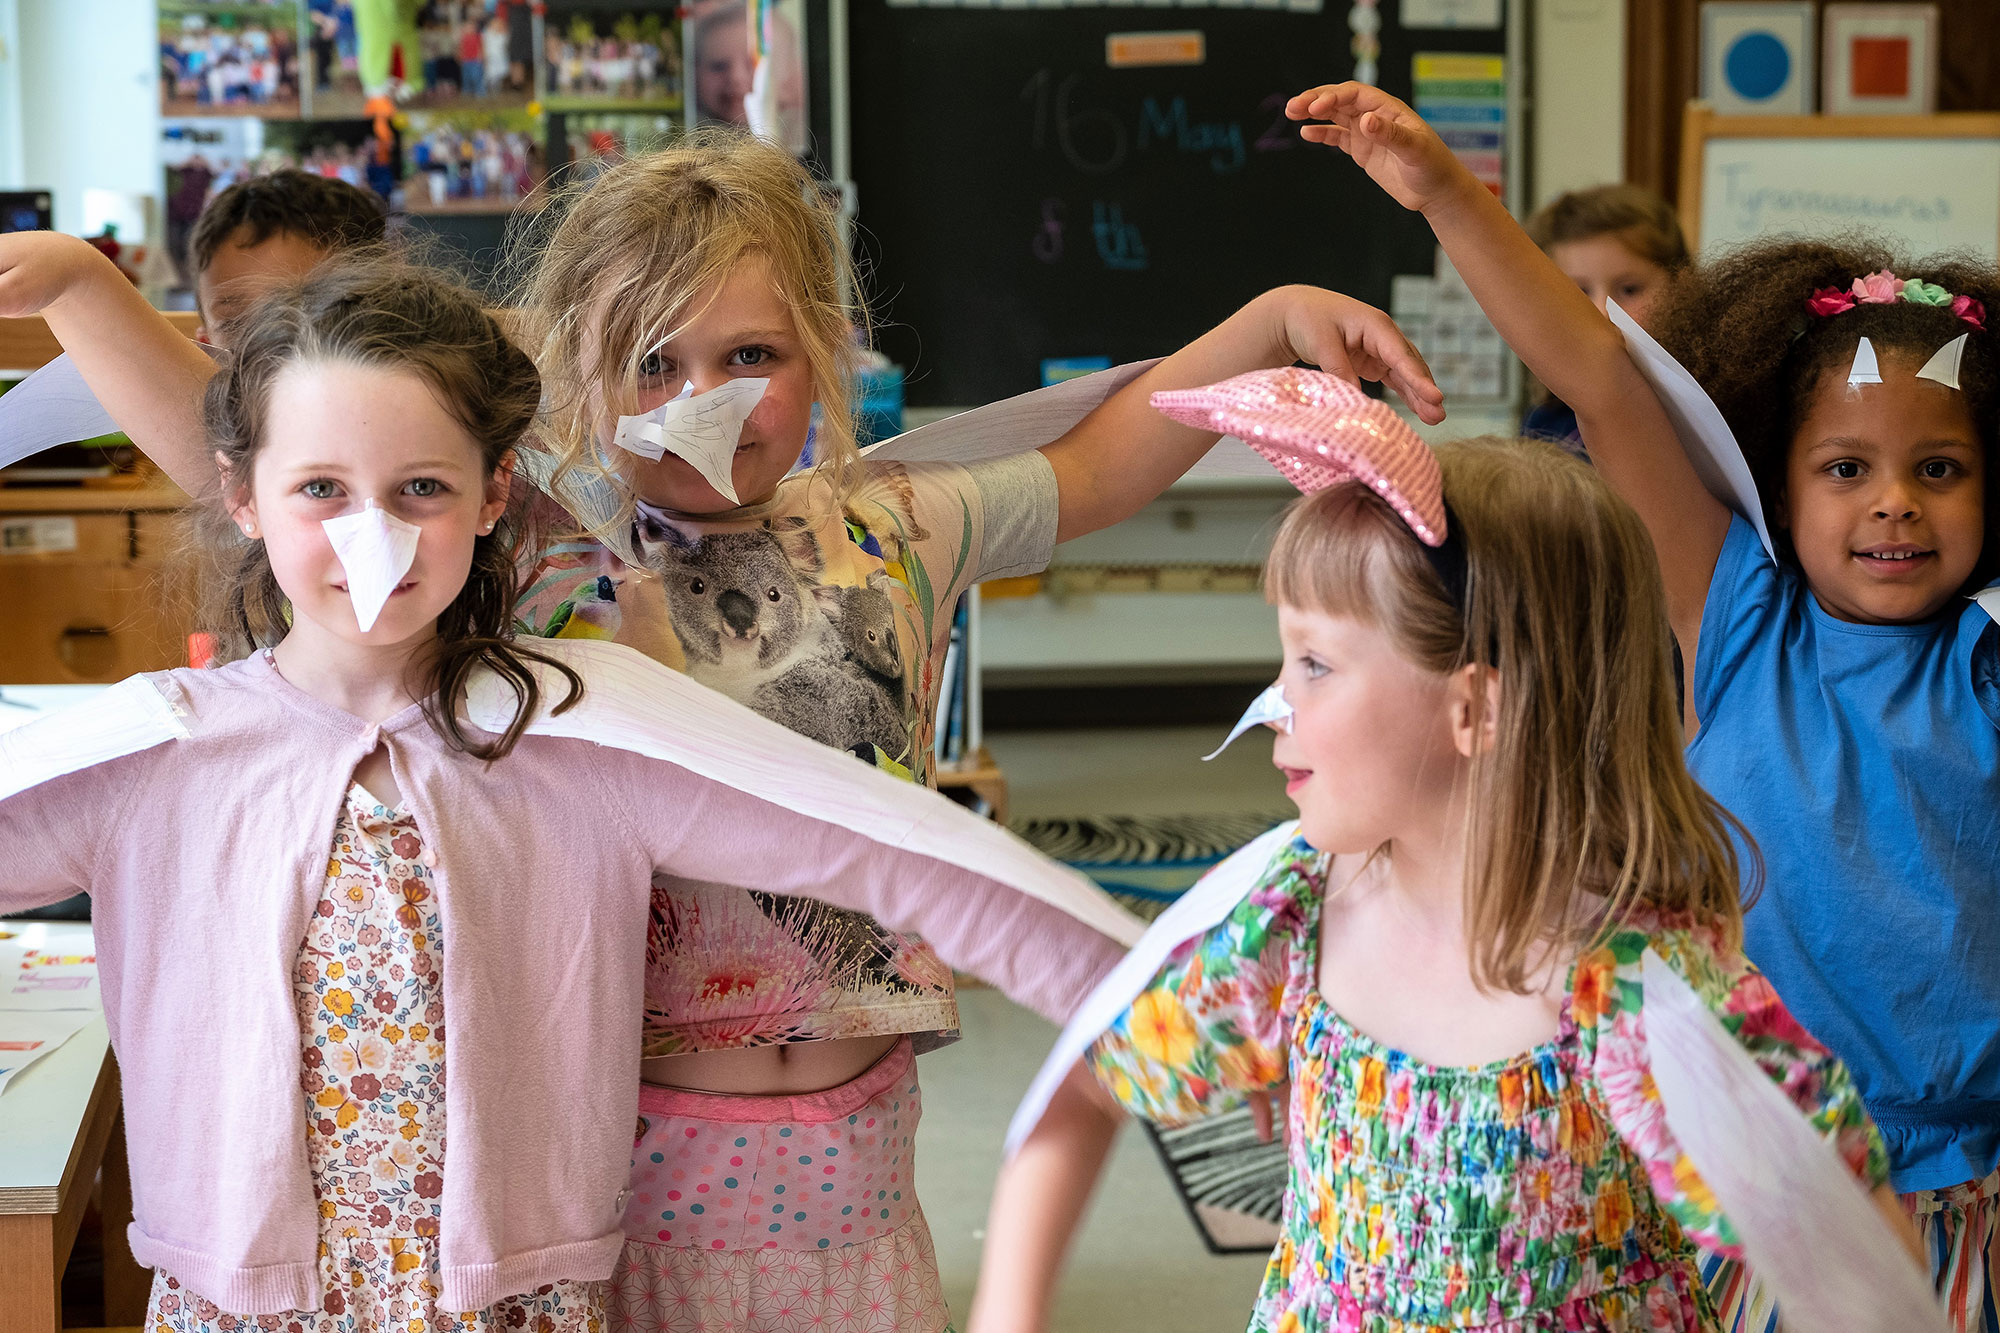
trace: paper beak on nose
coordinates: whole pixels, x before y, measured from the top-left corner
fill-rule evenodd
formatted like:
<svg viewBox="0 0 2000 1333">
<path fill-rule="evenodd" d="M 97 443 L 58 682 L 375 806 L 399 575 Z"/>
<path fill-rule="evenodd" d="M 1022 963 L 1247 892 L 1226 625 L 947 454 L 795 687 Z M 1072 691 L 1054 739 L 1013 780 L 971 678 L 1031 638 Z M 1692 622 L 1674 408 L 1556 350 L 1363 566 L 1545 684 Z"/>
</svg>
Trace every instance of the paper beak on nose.
<svg viewBox="0 0 2000 1333">
<path fill-rule="evenodd" d="M 668 452 L 692 465 L 713 488 L 733 504 L 741 504 L 733 485 L 733 460 L 746 420 L 768 390 L 769 378 L 745 378 L 730 381 L 698 395 L 688 381 L 680 395 L 646 414 L 619 417 L 612 439 L 614 445 L 654 462 Z"/>
<path fill-rule="evenodd" d="M 322 521 L 323 526 L 347 579 L 348 590 L 360 629 L 364 632 L 371 630 L 385 604 L 413 564 L 422 528 L 376 507 L 370 498 L 361 511 Z"/>
<path fill-rule="evenodd" d="M 1261 725 L 1268 725 L 1280 731 L 1290 734 L 1293 709 L 1284 696 L 1282 684 L 1274 683 L 1255 698 L 1222 744 L 1215 751 L 1204 757 L 1204 762 L 1215 759 L 1245 732 Z"/>
</svg>

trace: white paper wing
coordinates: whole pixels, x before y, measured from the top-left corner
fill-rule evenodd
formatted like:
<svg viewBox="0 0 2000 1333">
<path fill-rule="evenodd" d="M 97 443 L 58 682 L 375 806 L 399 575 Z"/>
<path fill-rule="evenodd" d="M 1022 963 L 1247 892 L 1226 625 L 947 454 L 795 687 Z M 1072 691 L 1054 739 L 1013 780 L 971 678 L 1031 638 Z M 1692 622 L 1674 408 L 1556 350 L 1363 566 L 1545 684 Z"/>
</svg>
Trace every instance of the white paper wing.
<svg viewBox="0 0 2000 1333">
<path fill-rule="evenodd" d="M 895 436 L 863 451 L 868 458 L 910 462 L 937 461 L 968 463 L 1024 452 L 1053 442 L 1118 390 L 1154 366 L 1157 360 L 1125 364 L 972 409 Z M 1221 440 L 1186 474 L 1193 478 L 1270 480 L 1280 475 L 1265 459 L 1231 436 Z"/>
<path fill-rule="evenodd" d="M 1010 1156 L 1036 1127 L 1056 1089 L 1083 1054 L 1137 998 L 1180 944 L 1209 930 L 1224 920 L 1256 885 L 1277 852 L 1297 835 L 1297 821 L 1290 821 L 1269 830 L 1217 865 L 1193 888 L 1176 900 L 1148 929 L 1123 960 L 1104 978 L 1067 1023 L 1012 1118 L 1005 1143 Z"/>
<path fill-rule="evenodd" d="M 40 783 L 189 735 L 189 723 L 150 680 L 136 675 L 109 687 L 82 704 L 56 711 L 0 734 L 0 799 L 5 799 Z"/>
<path fill-rule="evenodd" d="M 47 363 L 0 398 L 0 467 L 9 466 L 46 449 L 115 432 L 120 428 L 100 405 L 67 355 Z"/>
<path fill-rule="evenodd" d="M 1644 1019 L 1652 1071 L 1669 1127 L 1740 1237 L 1747 1264 L 1775 1296 L 1786 1328 L 1854 1333 L 1946 1333 L 1946 1318 L 1928 1282 L 1833 1149 L 1816 1134 L 1798 1109 L 1718 1022 L 1684 979 L 1653 950 L 1643 957 Z"/>
<path fill-rule="evenodd" d="M 1775 551 L 1754 481 L 1740 446 L 1717 406 L 1685 368 L 1614 302 L 1609 302 L 1606 313 L 1624 337 L 1633 362 L 1655 392 L 1674 427 L 1685 452 L 1708 492 L 1754 526 L 1767 552 L 1775 558 Z"/>
</svg>

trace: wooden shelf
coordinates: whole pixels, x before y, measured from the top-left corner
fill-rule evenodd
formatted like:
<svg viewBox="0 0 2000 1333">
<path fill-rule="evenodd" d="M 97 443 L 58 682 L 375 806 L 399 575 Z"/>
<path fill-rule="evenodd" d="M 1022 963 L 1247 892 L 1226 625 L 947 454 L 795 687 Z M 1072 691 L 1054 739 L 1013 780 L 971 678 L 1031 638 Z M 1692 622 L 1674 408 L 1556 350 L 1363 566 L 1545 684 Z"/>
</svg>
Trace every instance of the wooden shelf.
<svg viewBox="0 0 2000 1333">
<path fill-rule="evenodd" d="M 967 788 L 991 805 L 991 818 L 1004 825 L 1008 815 L 1008 792 L 1005 774 L 983 745 L 965 759 L 953 764 L 937 766 L 935 773 L 938 789 Z"/>
<path fill-rule="evenodd" d="M 39 315 L 22 318 L 0 319 L 0 377 L 7 377 L 11 371 L 24 375 L 61 355 L 62 348 Z M 170 323 L 191 338 L 200 323 L 199 313 L 191 311 L 161 312 Z"/>
</svg>

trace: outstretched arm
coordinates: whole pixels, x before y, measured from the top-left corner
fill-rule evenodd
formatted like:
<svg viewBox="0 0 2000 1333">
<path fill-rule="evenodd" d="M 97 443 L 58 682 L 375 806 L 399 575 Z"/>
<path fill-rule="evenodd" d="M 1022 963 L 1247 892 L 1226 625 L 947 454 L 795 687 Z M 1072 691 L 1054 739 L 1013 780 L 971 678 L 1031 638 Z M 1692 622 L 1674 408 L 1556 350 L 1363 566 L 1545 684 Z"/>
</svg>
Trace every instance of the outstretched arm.
<svg viewBox="0 0 2000 1333">
<path fill-rule="evenodd" d="M 1040 1333 L 1045 1328 L 1054 1293 L 1072 1240 L 1124 1117 L 1114 1102 L 1101 1088 L 1084 1063 L 1077 1064 L 1059 1086 L 1037 1126 L 999 1173 L 991 1206 L 979 1277 L 969 1321 L 969 1333 Z"/>
<path fill-rule="evenodd" d="M 1306 361 L 1350 381 L 1366 379 L 1388 383 L 1422 419 L 1433 424 L 1443 419 L 1443 399 L 1422 359 L 1388 315 L 1353 299 L 1309 286 L 1278 287 L 1258 297 L 1220 325 L 1136 378 L 1061 437 L 1042 448 L 1057 476 L 1060 499 L 1057 540 L 1062 542 L 1122 521 L 1150 502 L 1198 461 L 1220 436 L 1173 423 L 1150 408 L 1150 397 L 1155 391 L 1197 387 L 1254 370 Z"/>
<path fill-rule="evenodd" d="M 1433 130 L 1404 103 L 1370 86 L 1351 83 L 1317 87 L 1290 100 L 1286 114 L 1303 122 L 1302 137 L 1341 148 L 1398 202 L 1423 213 L 1449 257 L 1500 334 L 1544 384 L 1575 411 L 1588 453 L 1613 487 L 1638 512 L 1652 536 L 1664 577 L 1671 616 L 1686 659 L 1691 665 L 1710 581 L 1729 526 L 1729 510 L 1706 490 L 1681 446 L 1664 409 L 1629 357 L 1619 332 L 1531 241 L 1496 198 L 1453 156 Z"/>
<path fill-rule="evenodd" d="M 197 497 L 213 489 L 216 475 L 202 423 L 201 396 L 216 367 L 210 358 L 151 307 L 111 261 L 82 239 L 46 231 L 0 235 L 0 317 L 22 317 L 40 312 L 89 387 L 124 432 L 184 490 Z"/>
</svg>

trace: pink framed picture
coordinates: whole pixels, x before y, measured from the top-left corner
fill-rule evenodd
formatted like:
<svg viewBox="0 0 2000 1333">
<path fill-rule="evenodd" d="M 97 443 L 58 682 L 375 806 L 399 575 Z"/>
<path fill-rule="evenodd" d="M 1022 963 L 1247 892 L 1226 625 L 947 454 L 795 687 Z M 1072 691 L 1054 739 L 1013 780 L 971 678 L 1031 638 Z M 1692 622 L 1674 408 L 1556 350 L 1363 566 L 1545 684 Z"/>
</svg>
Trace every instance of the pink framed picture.
<svg viewBox="0 0 2000 1333">
<path fill-rule="evenodd" d="M 1928 114 L 1936 110 L 1939 54 L 1939 16 L 1936 4 L 1829 3 L 1822 13 L 1822 111 L 1839 115 Z"/>
</svg>

